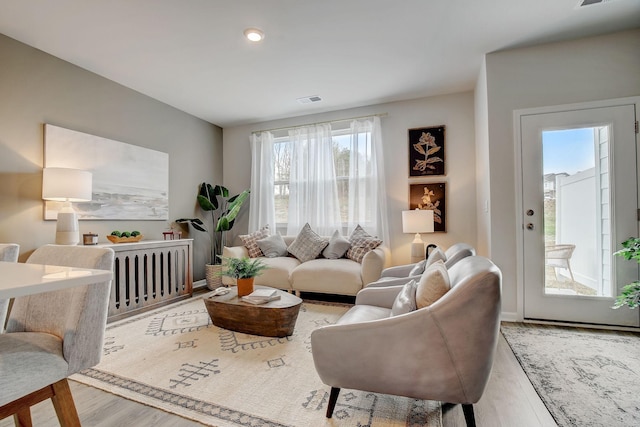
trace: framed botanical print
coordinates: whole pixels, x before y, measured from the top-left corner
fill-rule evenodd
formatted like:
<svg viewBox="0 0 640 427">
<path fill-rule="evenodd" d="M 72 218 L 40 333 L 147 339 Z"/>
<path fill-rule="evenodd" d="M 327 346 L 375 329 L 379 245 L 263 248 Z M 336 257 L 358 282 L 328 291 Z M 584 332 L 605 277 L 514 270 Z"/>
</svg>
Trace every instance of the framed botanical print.
<svg viewBox="0 0 640 427">
<path fill-rule="evenodd" d="M 446 232 L 446 182 L 439 182 L 437 183 L 410 184 L 409 207 L 410 210 L 417 209 L 434 210 L 434 232 Z"/>
<path fill-rule="evenodd" d="M 408 130 L 409 151 L 409 177 L 416 177 L 445 175 L 445 125 L 440 126 L 411 129 Z"/>
</svg>

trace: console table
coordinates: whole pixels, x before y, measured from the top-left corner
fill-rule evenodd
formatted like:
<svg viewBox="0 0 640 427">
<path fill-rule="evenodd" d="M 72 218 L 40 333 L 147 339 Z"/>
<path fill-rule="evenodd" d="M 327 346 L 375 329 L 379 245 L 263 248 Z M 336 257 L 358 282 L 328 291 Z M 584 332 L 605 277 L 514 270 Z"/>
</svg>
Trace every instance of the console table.
<svg viewBox="0 0 640 427">
<path fill-rule="evenodd" d="M 193 290 L 192 265 L 192 249 L 193 239 L 181 239 L 177 240 L 145 240 L 133 243 L 101 244 L 99 246 L 112 248 L 115 253 L 113 278 L 108 313 L 108 322 L 114 321 L 192 296 Z"/>
</svg>

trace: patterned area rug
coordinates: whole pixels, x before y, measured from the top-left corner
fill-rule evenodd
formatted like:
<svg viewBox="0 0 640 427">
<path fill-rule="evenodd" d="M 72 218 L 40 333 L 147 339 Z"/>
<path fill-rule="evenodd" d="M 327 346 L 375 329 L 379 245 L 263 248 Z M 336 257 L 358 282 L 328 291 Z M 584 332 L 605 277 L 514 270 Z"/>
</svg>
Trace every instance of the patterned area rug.
<svg viewBox="0 0 640 427">
<path fill-rule="evenodd" d="M 559 426 L 640 426 L 640 334 L 629 332 L 617 332 L 543 325 L 515 323 L 503 323 L 501 329 L 503 334 L 534 387 Z"/>
<path fill-rule="evenodd" d="M 201 297 L 108 325 L 102 362 L 94 368 L 73 376 L 72 379 L 139 402 L 212 426 L 222 427 L 251 426 L 269 427 L 274 426 L 441 426 L 440 403 L 344 389 L 340 394 L 332 420 L 324 418 L 330 388 L 321 382 L 314 368 L 310 344 L 310 331 L 320 326 L 333 323 L 348 309 L 348 305 L 303 303 L 298 317 L 294 334 L 286 338 L 261 337 L 228 331 L 212 325 Z"/>
</svg>

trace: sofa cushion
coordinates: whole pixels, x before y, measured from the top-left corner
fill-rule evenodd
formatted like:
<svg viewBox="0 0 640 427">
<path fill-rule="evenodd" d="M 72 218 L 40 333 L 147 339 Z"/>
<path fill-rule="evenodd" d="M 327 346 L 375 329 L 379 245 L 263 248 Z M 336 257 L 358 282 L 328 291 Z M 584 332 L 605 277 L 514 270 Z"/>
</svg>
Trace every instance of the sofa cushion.
<svg viewBox="0 0 640 427">
<path fill-rule="evenodd" d="M 378 247 L 383 242 L 376 237 L 370 235 L 358 224 L 349 238 L 351 245 L 346 254 L 348 258 L 359 263 L 362 261 L 366 253 Z"/>
<path fill-rule="evenodd" d="M 369 305 L 355 305 L 346 312 L 335 324 L 350 324 L 368 321 L 384 319 L 389 317 L 391 310 L 388 308 Z"/>
<path fill-rule="evenodd" d="M 320 236 L 311 229 L 310 225 L 306 223 L 292 244 L 287 249 L 289 253 L 290 253 L 303 263 L 315 259 L 328 244 L 328 240 Z"/>
<path fill-rule="evenodd" d="M 427 307 L 434 303 L 445 294 L 448 292 L 451 287 L 448 272 L 442 260 L 438 260 L 430 266 L 426 268 L 419 281 L 416 291 L 416 304 L 418 309 Z"/>
<path fill-rule="evenodd" d="M 265 257 L 270 258 L 279 257 L 288 255 L 287 246 L 282 237 L 278 232 L 277 234 L 271 235 L 257 241 L 258 246 Z"/>
<path fill-rule="evenodd" d="M 331 237 L 328 244 L 324 249 L 322 253 L 323 257 L 329 259 L 338 259 L 343 257 L 351 245 L 350 241 L 346 238 L 341 235 L 337 229 Z"/>
<path fill-rule="evenodd" d="M 358 291 L 362 289 L 361 264 L 345 258 L 337 259 L 327 259 L 319 258 L 301 264 L 295 268 L 291 275 L 291 283 L 294 290 L 306 292 L 314 292 L 330 294 L 352 295 L 356 295 Z"/>
<path fill-rule="evenodd" d="M 280 289 L 291 290 L 290 278 L 294 269 L 300 265 L 300 261 L 292 257 L 280 257 L 270 258 L 262 257 L 261 259 L 268 268 L 263 270 L 261 274 L 255 277 L 254 284 L 272 287 Z"/>
<path fill-rule="evenodd" d="M 393 316 L 408 313 L 417 309 L 416 300 L 416 294 L 417 284 L 415 280 L 411 280 L 403 286 L 402 290 L 397 296 L 392 306 L 390 315 Z"/>
<path fill-rule="evenodd" d="M 257 243 L 257 241 L 264 238 L 269 236 L 269 227 L 270 226 L 266 225 L 259 230 L 253 232 L 246 235 L 240 235 L 239 237 L 242 241 L 244 245 L 247 249 L 249 257 L 253 258 L 258 257 L 263 255 Z"/>
</svg>

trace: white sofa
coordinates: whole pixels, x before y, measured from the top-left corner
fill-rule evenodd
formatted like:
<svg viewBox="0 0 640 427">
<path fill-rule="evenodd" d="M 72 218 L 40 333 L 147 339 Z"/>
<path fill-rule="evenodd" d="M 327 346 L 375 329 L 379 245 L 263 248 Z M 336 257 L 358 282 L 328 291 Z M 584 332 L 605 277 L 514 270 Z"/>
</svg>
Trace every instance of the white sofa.
<svg viewBox="0 0 640 427">
<path fill-rule="evenodd" d="M 268 258 L 259 257 L 269 268 L 265 270 L 255 278 L 254 284 L 268 286 L 289 291 L 294 291 L 297 295 L 301 292 L 308 292 L 355 296 L 363 287 L 379 279 L 387 261 L 387 249 L 382 245 L 377 248 L 366 253 L 361 263 L 346 258 L 334 259 L 326 259 L 321 257 L 302 263 L 293 256 Z M 233 246 L 223 248 L 223 257 L 240 258 L 249 256 L 245 246 Z M 295 240 L 296 236 L 282 236 L 287 246 Z M 223 284 L 228 285 L 234 284 L 234 279 L 223 276 Z"/>
</svg>

